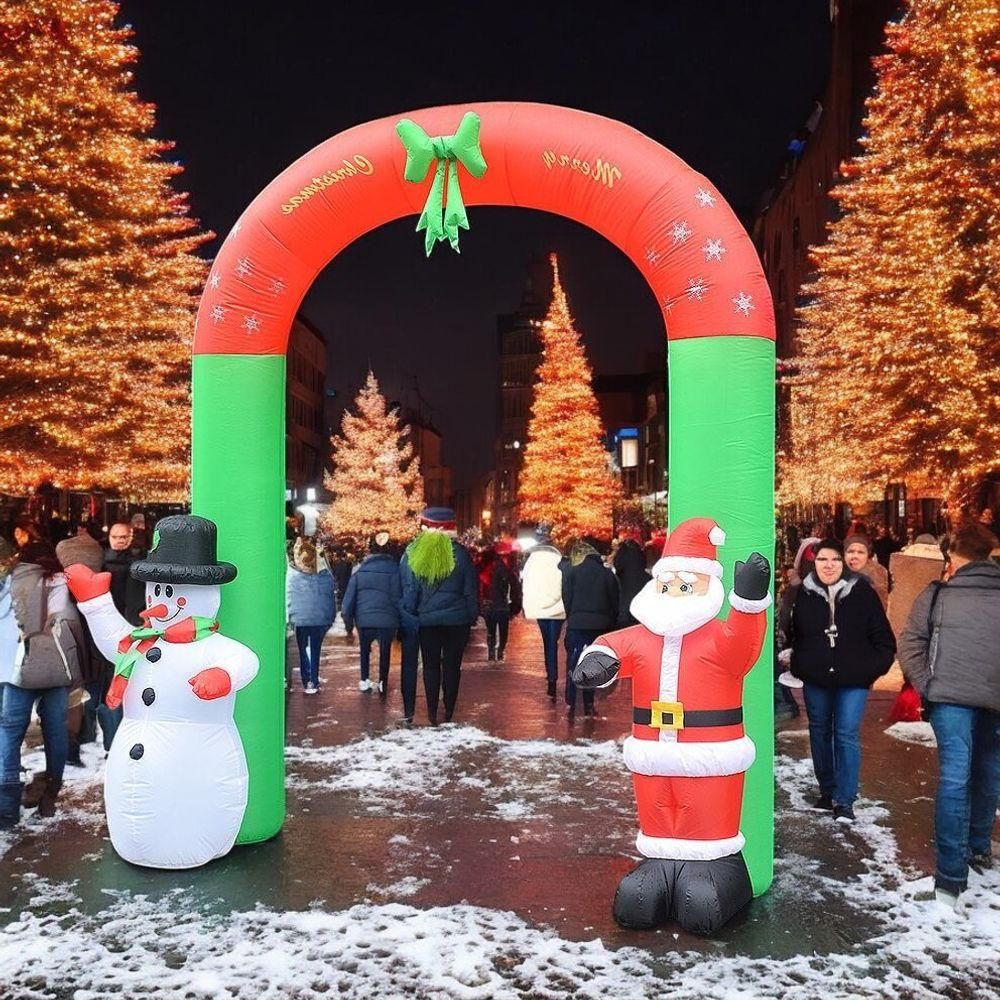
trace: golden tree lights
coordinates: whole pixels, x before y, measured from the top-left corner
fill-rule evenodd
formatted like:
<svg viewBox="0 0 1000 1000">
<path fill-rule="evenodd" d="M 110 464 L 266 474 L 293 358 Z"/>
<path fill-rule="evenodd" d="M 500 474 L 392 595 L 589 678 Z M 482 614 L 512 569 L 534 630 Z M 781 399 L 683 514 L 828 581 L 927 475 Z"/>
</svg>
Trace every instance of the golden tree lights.
<svg viewBox="0 0 1000 1000">
<path fill-rule="evenodd" d="M 182 168 L 161 158 L 173 145 L 150 137 L 155 110 L 129 90 L 137 50 L 127 43 L 131 29 L 113 27 L 118 5 L 104 0 L 0 0 L 0 309 L 0 492 L 21 493 L 46 480 L 66 489 L 105 488 L 148 501 L 185 499 L 189 481 L 190 347 L 197 296 L 207 269 L 194 251 L 209 238 L 188 215 L 186 197 L 171 186 Z"/>
<path fill-rule="evenodd" d="M 620 485 L 609 470 L 608 456 L 601 443 L 602 429 L 592 388 L 592 375 L 560 281 L 556 254 L 552 254 L 553 296 L 549 311 L 541 326 L 542 360 L 538 368 L 523 467 L 519 481 L 518 510 L 520 519 L 551 522 L 554 535 L 561 541 L 588 536 L 608 538 L 612 529 L 612 508 L 620 496 Z"/>
<path fill-rule="evenodd" d="M 332 437 L 333 471 L 325 476 L 325 486 L 333 495 L 333 499 L 322 520 L 322 529 L 338 539 L 362 548 L 373 533 L 384 529 L 396 541 L 408 540 L 414 533 L 419 515 L 424 506 L 422 477 L 412 443 L 407 440 L 409 427 L 400 427 L 396 412 L 387 412 L 386 403 L 374 374 L 370 372 L 355 401 L 356 414 L 345 411 L 342 422 L 342 434 Z"/>
<path fill-rule="evenodd" d="M 801 310 L 802 375 L 791 379 L 791 454 L 781 473 L 781 492 L 786 500 L 868 499 L 881 496 L 885 482 L 903 480 L 916 492 L 961 500 L 984 474 L 1000 465 L 1000 54 L 1000 5 L 994 0 L 908 0 L 902 21 L 887 26 L 888 53 L 876 58 L 877 89 L 868 103 L 863 154 L 841 168 L 847 181 L 833 192 L 844 215 L 830 227 L 830 242 L 815 250 L 816 279 L 803 290 L 812 301 Z"/>
</svg>

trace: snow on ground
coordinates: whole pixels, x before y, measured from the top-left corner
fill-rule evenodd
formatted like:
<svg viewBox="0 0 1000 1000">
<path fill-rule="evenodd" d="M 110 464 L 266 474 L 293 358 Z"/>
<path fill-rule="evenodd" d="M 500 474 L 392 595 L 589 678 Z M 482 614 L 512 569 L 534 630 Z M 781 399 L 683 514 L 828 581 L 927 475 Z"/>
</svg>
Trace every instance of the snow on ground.
<svg viewBox="0 0 1000 1000">
<path fill-rule="evenodd" d="M 885 730 L 886 735 L 904 742 L 914 743 L 931 747 L 937 746 L 932 726 L 929 722 L 920 721 L 916 722 L 896 722 Z"/>
<path fill-rule="evenodd" d="M 343 911 L 281 911 L 265 907 L 222 913 L 192 889 L 178 889 L 158 898 L 126 892 L 107 893 L 111 902 L 95 913 L 82 906 L 73 881 L 55 882 L 25 872 L 30 901 L 0 935 L 0 980 L 14 997 L 86 1000 L 108 997 L 221 998 L 348 997 L 515 998 L 596 997 L 749 1000 L 760 997 L 787 1000 L 912 997 L 940 1000 L 967 997 L 1000 999 L 997 942 L 1000 938 L 1000 871 L 974 876 L 956 914 L 919 898 L 930 882 L 904 866 L 884 805 L 861 798 L 854 827 L 842 827 L 809 807 L 814 783 L 810 760 L 781 754 L 777 760 L 780 841 L 792 845 L 778 856 L 775 883 L 764 906 L 787 918 L 793 936 L 795 907 L 822 912 L 828 900 L 830 919 L 848 923 L 844 946 L 827 954 L 776 955 L 746 954 L 738 932 L 702 951 L 669 952 L 670 931 L 648 938 L 650 948 L 608 948 L 602 940 L 570 941 L 513 913 L 464 904 L 423 909 L 385 900 L 417 894 L 427 881 L 405 873 L 391 885 L 367 885 L 369 899 Z M 566 776 L 605 767 L 609 778 L 626 782 L 616 743 L 507 742 L 467 726 L 395 731 L 334 748 L 291 747 L 287 756 L 298 791 L 317 785 L 355 798 L 358 812 L 395 810 L 400 789 L 426 811 L 439 810 L 450 781 L 472 782 L 490 815 L 542 815 L 547 793 L 566 788 Z M 834 864 L 811 854 L 819 838 L 835 846 Z M 398 833 L 389 842 L 406 854 L 412 839 Z M 547 792 L 532 792 L 531 782 L 540 782 Z"/>
</svg>

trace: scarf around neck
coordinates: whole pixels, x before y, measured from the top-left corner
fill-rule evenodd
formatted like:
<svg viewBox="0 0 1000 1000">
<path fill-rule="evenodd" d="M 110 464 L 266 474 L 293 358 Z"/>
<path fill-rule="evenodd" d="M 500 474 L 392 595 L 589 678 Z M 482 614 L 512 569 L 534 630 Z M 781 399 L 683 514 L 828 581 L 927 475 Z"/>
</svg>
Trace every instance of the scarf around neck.
<svg viewBox="0 0 1000 1000">
<path fill-rule="evenodd" d="M 114 668 L 114 675 L 129 679 L 136 663 L 160 638 L 169 643 L 186 643 L 199 641 L 218 631 L 219 625 L 217 620 L 200 616 L 183 618 L 163 629 L 159 629 L 143 626 L 134 629 L 119 642 Z"/>
</svg>

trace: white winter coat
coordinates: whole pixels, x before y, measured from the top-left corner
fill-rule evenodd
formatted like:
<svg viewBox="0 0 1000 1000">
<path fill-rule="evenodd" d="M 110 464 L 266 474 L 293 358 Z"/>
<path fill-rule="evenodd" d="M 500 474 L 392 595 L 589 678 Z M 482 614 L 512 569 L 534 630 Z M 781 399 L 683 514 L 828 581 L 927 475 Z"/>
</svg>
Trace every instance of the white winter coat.
<svg viewBox="0 0 1000 1000">
<path fill-rule="evenodd" d="M 541 545 L 531 551 L 522 571 L 523 610 L 526 619 L 565 619 L 566 615 L 562 600 L 562 574 L 559 565 L 563 557 L 557 548 L 549 545 Z"/>
</svg>

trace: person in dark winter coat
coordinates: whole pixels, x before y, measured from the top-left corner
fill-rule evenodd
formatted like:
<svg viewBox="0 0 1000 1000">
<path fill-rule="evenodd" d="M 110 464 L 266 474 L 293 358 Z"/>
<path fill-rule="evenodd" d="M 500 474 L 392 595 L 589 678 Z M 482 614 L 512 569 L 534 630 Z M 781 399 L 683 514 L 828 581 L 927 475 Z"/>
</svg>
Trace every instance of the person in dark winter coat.
<svg viewBox="0 0 1000 1000">
<path fill-rule="evenodd" d="M 317 694 L 319 687 L 319 663 L 322 643 L 336 616 L 336 601 L 334 580 L 328 569 L 319 570 L 315 545 L 308 538 L 302 537 L 296 541 L 293 552 L 294 563 L 288 566 L 286 580 L 287 621 L 294 627 L 299 651 L 302 682 L 305 694 Z"/>
<path fill-rule="evenodd" d="M 900 639 L 900 662 L 905 676 L 926 700 L 939 756 L 939 782 L 935 804 L 936 894 L 940 900 L 954 906 L 960 893 L 966 889 L 969 865 L 979 870 L 990 867 L 992 834 L 1000 789 L 1000 567 L 989 558 L 999 541 L 984 525 L 972 523 L 956 530 L 949 540 L 950 576 L 946 583 L 934 581 L 917 597 Z"/>
<path fill-rule="evenodd" d="M 567 655 L 567 672 L 565 690 L 565 700 L 570 712 L 575 712 L 576 688 L 571 676 L 584 648 L 595 641 L 597 637 L 618 627 L 620 604 L 619 584 L 613 572 L 604 565 L 600 555 L 589 543 L 577 542 L 571 550 L 570 566 L 563 576 L 562 599 L 566 614 L 567 628 L 564 643 Z M 596 715 L 594 704 L 595 690 L 583 689 L 584 715 Z"/>
<path fill-rule="evenodd" d="M 421 514 L 421 534 L 408 546 L 401 562 L 401 575 L 403 588 L 402 613 L 404 625 L 417 623 L 428 713 L 432 725 L 437 725 L 439 693 L 443 685 L 445 722 L 451 722 L 455 710 L 460 682 L 462 659 L 472 625 L 479 616 L 476 574 L 469 553 L 455 540 L 456 522 L 454 513 L 450 508 L 429 507 Z M 404 709 L 406 721 L 412 721 L 416 680 L 414 671 L 411 688 L 404 675 Z"/>
<path fill-rule="evenodd" d="M 871 684 L 891 668 L 897 645 L 877 593 L 866 578 L 845 568 L 843 545 L 835 539 L 824 539 L 816 547 L 815 563 L 802 582 L 782 629 L 791 642 L 790 673 L 804 682 L 804 699 L 808 715 L 812 759 L 821 794 L 814 804 L 817 809 L 832 809 L 835 820 L 851 824 L 854 820 L 853 804 L 856 797 L 860 766 L 859 730 Z"/>
<path fill-rule="evenodd" d="M 484 551 L 479 573 L 479 580 L 482 614 L 486 625 L 487 639 L 488 661 L 503 661 L 509 632 L 509 624 L 511 613 L 512 595 L 515 579 L 495 547 Z"/>
<path fill-rule="evenodd" d="M 370 653 L 373 642 L 379 643 L 379 670 L 377 688 L 380 696 L 384 701 L 387 695 L 391 645 L 400 624 L 400 608 L 402 590 L 399 564 L 389 551 L 389 533 L 383 531 L 375 534 L 369 542 L 369 553 L 350 577 L 341 609 L 345 626 L 349 633 L 356 623 L 358 629 L 361 679 L 358 687 L 363 691 L 370 691 L 373 686 L 369 678 L 370 668 Z"/>
<path fill-rule="evenodd" d="M 630 611 L 631 602 L 652 577 L 646 568 L 646 559 L 644 551 L 634 539 L 627 538 L 621 542 L 613 561 L 613 567 L 620 586 L 620 602 L 619 627 L 627 627 L 638 624 Z"/>
</svg>

